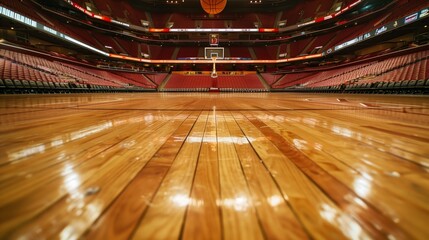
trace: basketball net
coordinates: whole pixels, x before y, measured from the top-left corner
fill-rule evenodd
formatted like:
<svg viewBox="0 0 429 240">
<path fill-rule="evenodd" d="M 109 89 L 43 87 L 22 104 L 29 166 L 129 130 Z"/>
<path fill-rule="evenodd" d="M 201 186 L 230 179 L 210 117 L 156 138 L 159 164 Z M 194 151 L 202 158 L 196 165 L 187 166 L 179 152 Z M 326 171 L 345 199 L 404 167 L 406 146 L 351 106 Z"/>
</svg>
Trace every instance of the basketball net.
<svg viewBox="0 0 429 240">
<path fill-rule="evenodd" d="M 218 58 L 214 56 L 212 57 L 213 65 L 213 69 L 211 74 L 211 78 L 217 78 L 218 76 L 217 72 L 216 71 L 216 58 Z"/>
</svg>

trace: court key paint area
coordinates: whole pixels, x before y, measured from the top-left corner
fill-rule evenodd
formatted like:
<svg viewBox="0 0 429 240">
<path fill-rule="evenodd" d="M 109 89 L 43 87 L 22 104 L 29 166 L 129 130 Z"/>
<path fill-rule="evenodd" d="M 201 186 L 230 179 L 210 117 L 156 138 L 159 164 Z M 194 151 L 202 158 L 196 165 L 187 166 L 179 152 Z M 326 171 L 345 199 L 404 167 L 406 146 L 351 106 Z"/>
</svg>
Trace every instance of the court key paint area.
<svg viewBox="0 0 429 240">
<path fill-rule="evenodd" d="M 257 94 L 161 93 L 144 94 L 18 95 L 0 97 L 0 239 L 7 239 L 429 239 L 429 200 L 429 97 L 261 93 Z"/>
</svg>

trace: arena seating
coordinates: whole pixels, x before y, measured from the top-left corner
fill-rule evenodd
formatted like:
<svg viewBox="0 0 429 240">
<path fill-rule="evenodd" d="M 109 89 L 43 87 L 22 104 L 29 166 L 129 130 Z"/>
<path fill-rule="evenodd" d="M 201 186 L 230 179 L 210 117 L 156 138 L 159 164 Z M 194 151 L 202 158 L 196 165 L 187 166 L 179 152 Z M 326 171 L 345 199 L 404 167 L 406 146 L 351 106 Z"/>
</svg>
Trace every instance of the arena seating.
<svg viewBox="0 0 429 240">
<path fill-rule="evenodd" d="M 38 71 L 34 69 L 24 65 L 18 64 L 6 59 L 0 59 L 0 75 L 2 79 L 19 80 L 41 81 L 44 82 L 66 82 L 57 76 L 46 72 Z"/>
<path fill-rule="evenodd" d="M 298 14 L 300 18 L 298 22 L 298 23 L 301 22 L 311 20 L 315 18 L 318 14 L 317 8 L 322 4 L 318 1 L 305 1 L 300 4 L 296 5 L 301 8 L 301 9 L 297 11 Z M 332 1 L 328 1 L 331 2 L 332 4 Z"/>
<path fill-rule="evenodd" d="M 159 86 L 164 81 L 168 74 L 164 73 L 154 73 L 152 74 L 144 74 L 144 76 Z"/>
<path fill-rule="evenodd" d="M 280 53 L 288 53 L 288 57 L 294 57 L 303 54 L 308 54 L 312 52 L 315 47 L 321 46 L 320 51 L 325 51 L 330 48 L 348 40 L 352 39 L 370 30 L 378 27 L 389 22 L 404 16 L 423 7 L 427 6 L 427 3 L 423 1 L 412 1 L 412 2 L 404 0 L 405 1 L 399 1 L 395 8 L 401 11 L 388 11 L 363 24 L 359 24 L 355 26 L 350 26 L 341 30 L 342 29 L 337 29 L 334 33 L 330 32 L 330 33 L 320 35 L 314 38 L 315 40 L 308 38 L 289 43 L 289 47 L 285 44 L 280 45 Z M 303 5 L 299 4 L 295 8 L 299 8 Z M 293 25 L 288 22 L 288 25 Z"/>
<path fill-rule="evenodd" d="M 43 19 L 40 14 L 39 15 L 37 9 L 34 8 L 34 6 L 30 4 L 26 1 L 21 1 L 15 0 L 17 1 L 2 1 L 0 4 L 5 6 L 15 11 L 36 21 L 46 25 L 50 27 L 54 27 L 52 23 L 47 21 L 44 17 Z"/>
<path fill-rule="evenodd" d="M 104 50 L 106 45 L 109 45 L 108 41 L 113 41 L 109 39 L 111 37 L 105 37 L 101 39 L 108 39 L 105 43 L 104 40 L 98 40 L 92 35 L 94 32 L 85 29 L 81 29 L 71 25 L 70 26 L 66 26 L 64 27 L 68 29 L 69 34 L 71 34 L 70 36 L 75 38 L 91 46 Z M 112 44 L 115 49 L 117 47 L 116 46 Z M 57 25 L 60 26 L 62 25 Z"/>
<path fill-rule="evenodd" d="M 136 25 L 141 25 L 141 20 L 147 20 L 144 11 L 140 11 L 135 9 L 135 7 L 130 5 L 128 1 L 119 0 L 111 1 L 94 0 L 95 6 L 99 10 L 101 14 L 108 16 L 120 21 L 130 23 Z M 85 5 L 80 5 L 83 6 Z"/>
<path fill-rule="evenodd" d="M 329 46 L 331 41 L 335 41 L 335 36 L 331 35 L 327 34 L 329 35 L 323 35 L 312 38 L 308 46 L 305 46 L 302 50 L 301 54 L 312 54 L 319 53 L 323 52 L 323 47 L 325 46 Z M 315 49 L 318 48 L 319 46 L 319 49 Z"/>
<path fill-rule="evenodd" d="M 134 42 L 135 41 L 126 40 L 121 38 L 115 37 L 114 39 L 120 46 L 122 48 L 126 51 L 125 53 L 130 56 L 134 57 L 138 57 L 139 56 L 138 43 Z"/>
<path fill-rule="evenodd" d="M 362 34 L 371 28 L 365 24 L 363 25 L 359 25 L 352 27 L 337 30 L 336 32 L 332 33 L 323 34 L 312 38 L 306 38 L 299 40 L 294 41 L 289 43 L 280 45 L 279 54 L 287 53 L 286 57 L 295 57 L 303 55 L 325 51 L 340 43 L 344 42 L 357 36 Z M 316 47 L 322 47 L 314 52 Z"/>
<path fill-rule="evenodd" d="M 332 6 L 334 1 L 331 0 L 327 1 L 322 1 L 322 4 L 318 1 L 304 1 L 292 8 L 282 12 L 281 22 L 286 20 L 288 26 L 294 25 L 301 22 L 311 20 L 323 14 L 326 14 Z"/>
<path fill-rule="evenodd" d="M 231 57 L 238 57 L 247 58 L 251 58 L 251 55 L 248 48 L 246 47 L 233 47 L 229 48 L 229 49 Z"/>
<path fill-rule="evenodd" d="M 15 63 L 7 59 L 0 59 L 0 78 L 11 86 L 22 87 L 30 87 L 29 83 L 40 85 L 39 89 L 44 87 L 51 88 L 59 87 L 61 83 L 81 85 L 121 87 L 133 85 L 144 88 L 156 88 L 155 84 L 148 81 L 141 74 L 116 72 L 114 73 L 71 65 L 50 65 L 51 69 L 38 65 L 36 69 L 20 63 Z M 395 68 L 375 71 L 380 64 L 390 64 L 395 61 L 382 62 L 378 64 L 356 67 L 343 68 L 315 73 L 315 74 L 308 73 L 288 74 L 277 83 L 271 86 L 276 89 L 287 89 L 291 87 L 302 87 L 308 89 L 313 89 L 336 86 L 358 87 L 362 84 L 406 82 L 415 83 L 429 78 L 428 70 L 429 66 L 427 59 L 422 59 L 413 63 Z M 248 91 L 255 90 L 264 91 L 263 87 L 256 77 L 248 76 L 244 77 L 240 76 L 220 76 L 217 80 L 217 85 L 221 91 Z M 179 90 L 186 91 L 207 91 L 212 85 L 212 79 L 208 76 L 183 76 L 181 77 L 172 77 L 173 80 L 169 82 L 166 87 L 167 90 L 175 91 Z M 54 72 L 55 69 L 61 69 L 62 73 L 57 75 Z M 162 82 L 162 78 L 156 74 L 151 77 L 161 79 L 157 82 Z M 270 79 L 266 75 L 265 79 Z M 368 73 L 364 76 L 362 73 Z M 275 81 L 273 77 L 271 82 Z"/>
<path fill-rule="evenodd" d="M 277 59 L 276 53 L 287 53 L 287 57 L 295 57 L 301 55 L 309 54 L 314 51 L 315 47 L 321 46 L 322 48 L 318 51 L 325 51 L 329 48 L 339 43 L 363 33 L 377 23 L 380 23 L 380 19 L 387 21 L 392 18 L 391 14 L 387 16 L 382 16 L 372 21 L 368 24 L 361 24 L 357 26 L 338 31 L 334 34 L 326 34 L 311 38 L 307 38 L 286 44 L 281 44 L 278 52 L 279 46 L 270 46 L 265 49 L 262 47 L 254 47 L 253 49 L 257 59 Z M 28 10 L 32 8 L 11 1 L 8 4 L 28 15 L 47 25 L 66 33 L 92 46 L 114 53 L 120 53 L 135 57 L 140 57 L 139 53 L 137 43 L 117 37 L 114 37 L 80 28 L 69 24 L 66 25 L 55 19 L 43 17 Z M 135 15 L 129 12 L 139 12 L 141 16 L 138 17 L 138 21 L 146 18 L 142 12 L 135 10 L 127 1 L 95 1 L 95 5 L 104 12 L 110 12 L 111 15 L 116 13 L 117 18 L 130 18 Z M 175 27 L 196 27 L 195 21 L 190 17 L 183 14 L 176 13 L 172 14 L 156 13 L 152 13 L 152 25 L 159 27 L 164 27 L 167 21 L 175 22 Z M 295 8 L 289 9 L 284 11 L 292 11 L 301 13 L 300 18 L 316 17 L 318 14 L 326 12 L 332 5 L 333 1 L 329 1 L 325 3 L 309 2 L 297 4 Z M 252 27 L 254 22 L 262 22 L 263 25 L 272 25 L 275 18 L 275 14 L 254 13 L 250 14 L 243 14 L 232 21 L 234 25 L 238 23 L 250 25 L 246 27 Z M 143 53 L 151 53 L 151 58 L 156 59 L 172 59 L 175 47 L 163 47 L 151 45 L 149 51 L 143 51 Z M 249 53 L 248 49 L 239 49 L 232 47 L 230 51 L 232 57 L 240 57 L 251 58 L 253 53 Z M 405 9 L 411 10 L 422 5 L 422 3 L 404 4 Z M 224 21 L 216 20 L 206 20 L 210 22 L 220 23 L 223 25 Z M 188 57 L 183 55 L 183 51 L 180 51 L 177 57 Z M 124 7 L 122 11 L 115 10 L 120 7 Z M 110 46 L 112 49 L 105 49 L 105 46 Z M 395 12 L 395 16 L 403 14 Z M 205 20 L 201 20 L 204 26 Z"/>
<path fill-rule="evenodd" d="M 391 70 L 375 76 L 374 78 L 369 78 L 366 82 L 370 83 L 377 82 L 397 82 L 405 80 L 413 80 L 428 79 L 429 77 L 428 62 L 427 58 L 422 60 L 398 68 L 394 68 Z"/>
<path fill-rule="evenodd" d="M 154 45 L 152 45 L 148 48 L 150 48 L 150 58 L 153 59 L 172 59 L 175 48 L 176 47 L 170 47 Z"/>
<path fill-rule="evenodd" d="M 211 78 L 211 76 L 207 73 L 203 74 L 191 75 L 180 73 L 175 73 L 173 72 L 170 77 L 163 91 L 208 91 L 212 88 L 220 89 L 218 91 L 227 92 L 233 91 L 236 92 L 258 92 L 267 91 L 262 84 L 258 77 L 256 73 L 240 73 L 236 74 L 233 72 L 230 74 L 223 73 L 218 75 L 216 79 Z"/>
<path fill-rule="evenodd" d="M 259 27 L 270 28 L 277 27 L 275 21 L 276 14 L 264 13 L 259 13 L 257 14 L 259 21 L 260 19 L 261 26 Z"/>
<path fill-rule="evenodd" d="M 173 13 L 170 18 L 169 22 L 173 22 L 174 24 L 174 28 L 195 28 L 196 26 L 196 24 L 194 20 L 183 14 Z"/>
<path fill-rule="evenodd" d="M 153 27 L 160 28 L 165 28 L 168 20 L 170 17 L 171 13 L 151 13 L 152 19 L 152 23 Z"/>
<path fill-rule="evenodd" d="M 96 42 L 90 35 L 88 30 L 83 29 L 54 18 L 43 15 L 36 6 L 29 1 L 6 1 L 1 3 L 23 15 L 28 17 L 53 29 L 69 35 L 69 36 L 95 47 L 100 48 L 101 45 Z"/>
<path fill-rule="evenodd" d="M 392 11 L 386 14 L 386 15 L 383 19 L 383 21 L 378 22 L 378 24 L 373 26 L 375 27 L 383 25 L 398 18 L 406 16 L 406 15 L 423 7 L 427 6 L 427 2 L 425 1 L 416 1 L 402 0 L 398 0 L 395 8 L 400 9 L 400 11 Z"/>
<path fill-rule="evenodd" d="M 141 74 L 135 73 L 112 72 L 84 66 L 69 63 L 47 60 L 47 59 L 3 49 L 0 49 L 0 78 L 5 87 L 1 91 L 13 89 L 15 90 L 8 93 L 20 92 L 27 92 L 30 90 L 40 92 L 56 92 L 56 90 L 66 91 L 83 90 L 91 90 L 124 89 L 129 90 L 133 88 L 138 89 L 155 89 L 156 85 L 145 78 Z"/>
<path fill-rule="evenodd" d="M 261 73 L 261 75 L 266 82 L 271 86 L 272 85 L 283 77 L 284 77 L 284 74 L 275 74 L 265 73 Z"/>
<path fill-rule="evenodd" d="M 286 74 L 278 81 L 271 85 L 272 88 L 285 88 L 291 86 L 299 85 L 305 82 L 306 81 L 301 79 L 305 79 L 307 77 L 314 75 L 316 76 L 316 74 L 308 73 L 289 73 L 291 74 Z"/>
<path fill-rule="evenodd" d="M 111 15 L 111 10 L 107 5 L 107 1 L 99 0 L 95 0 L 93 1 L 96 7 L 99 11 L 101 14 L 109 16 Z M 119 16 L 115 16 L 113 17 L 117 17 Z M 120 15 L 119 17 L 121 17 Z"/>
<path fill-rule="evenodd" d="M 94 32 L 93 32 L 89 35 L 92 37 L 98 42 L 101 44 L 98 44 L 102 46 L 101 49 L 112 52 L 116 54 L 121 53 L 122 51 L 118 45 L 114 40 L 112 37 L 100 33 Z"/>
<path fill-rule="evenodd" d="M 170 78 L 164 88 L 164 91 L 208 91 L 212 86 L 212 82 L 213 82 L 212 78 L 208 75 L 188 75 L 177 73 L 172 73 Z"/>
<path fill-rule="evenodd" d="M 118 0 L 114 1 L 110 1 L 94 0 L 95 5 L 101 14 L 108 16 L 120 21 L 125 22 L 131 23 L 137 25 L 141 25 L 140 20 L 146 20 L 146 17 L 141 12 L 143 11 L 137 11 L 126 1 Z"/>
<path fill-rule="evenodd" d="M 276 55 L 278 51 L 278 46 L 265 46 L 261 47 L 253 47 L 253 49 L 258 60 L 259 59 L 277 59 L 277 57 Z"/>
<path fill-rule="evenodd" d="M 110 76 L 121 81 L 122 82 L 141 87 L 146 88 L 155 88 L 158 86 L 157 85 L 147 79 L 143 74 L 139 73 L 119 72 L 115 72 L 110 74 L 113 74 L 117 75 L 121 78 L 119 78 L 116 76 Z M 109 72 L 105 71 L 103 72 L 109 74 Z"/>
<path fill-rule="evenodd" d="M 276 89 L 281 89 L 293 86 L 303 86 L 307 88 L 315 88 L 345 85 L 352 86 L 359 84 L 386 83 L 402 81 L 416 81 L 428 78 L 427 58 L 428 52 L 418 52 L 418 53 L 401 56 L 365 65 L 355 65 L 351 67 L 319 72 L 315 74 L 289 74 L 274 84 L 277 79 L 268 82 Z M 8 59 L 3 59 L 2 64 L 3 68 L 2 79 L 7 80 L 30 81 L 52 83 L 68 83 L 85 84 L 97 86 L 107 86 L 119 88 L 126 86 L 135 86 L 145 88 L 155 88 L 156 86 L 142 76 L 136 76 L 118 74 L 114 77 L 106 72 L 100 72 L 75 66 L 48 61 L 44 59 L 16 54 Z M 223 76 L 218 79 L 218 85 L 221 90 L 232 89 L 236 90 L 253 89 L 263 89 L 262 85 L 252 85 L 255 81 L 249 80 L 245 84 L 238 76 Z M 296 42 L 295 53 L 304 52 L 306 45 L 308 51 L 319 44 L 316 38 L 327 39 L 326 35 L 312 39 L 306 39 L 306 44 L 300 46 Z M 209 83 L 200 85 L 199 81 L 182 86 L 176 86 L 172 80 L 166 88 L 206 89 L 211 87 Z M 155 47 L 159 48 L 158 56 L 154 58 L 167 59 L 172 54 L 174 48 L 151 46 L 151 51 Z M 122 45 L 126 51 L 136 53 L 137 49 L 124 43 L 123 39 L 111 39 L 103 35 L 102 37 L 112 40 L 112 45 Z M 268 54 L 277 51 L 268 51 L 263 47 L 254 47 L 253 49 L 258 58 L 272 58 Z M 251 57 L 248 48 L 231 48 L 231 55 L 246 56 Z M 348 28 L 337 34 L 342 40 L 357 33 Z M 185 57 L 189 55 L 197 55 L 195 48 L 192 54 L 185 48 L 181 48 L 177 57 Z M 8 55 L 7 51 L 2 51 L 2 55 Z M 103 43 L 110 40 L 103 39 Z M 16 81 L 15 85 L 20 85 Z M 86 36 L 90 34 L 82 34 Z"/>
<path fill-rule="evenodd" d="M 178 52 L 177 57 L 177 58 L 181 58 L 196 57 L 198 56 L 199 48 L 197 47 L 181 47 Z"/>
<path fill-rule="evenodd" d="M 221 92 L 222 91 L 234 91 L 238 92 L 257 91 L 267 91 L 264 87 L 256 74 L 245 74 L 243 75 L 223 75 L 219 76 L 217 80 L 217 84 Z"/>
<path fill-rule="evenodd" d="M 272 85 L 274 89 L 282 88 L 327 89 L 339 90 L 341 88 L 347 90 L 352 90 L 356 88 L 383 87 L 380 89 L 404 87 L 408 87 L 408 84 L 414 84 L 415 87 L 417 82 L 425 86 L 427 78 L 429 80 L 429 51 L 421 51 L 379 61 L 322 71 L 317 71 L 313 73 L 294 73 L 286 74 L 286 76 Z"/>
<path fill-rule="evenodd" d="M 253 13 L 251 14 L 245 14 L 237 18 L 236 20 L 232 21 L 232 26 L 230 27 L 237 28 L 255 28 L 254 22 L 259 23 L 257 16 L 257 14 Z"/>
<path fill-rule="evenodd" d="M 124 13 L 130 23 L 135 25 L 140 26 L 142 25 L 141 20 L 143 20 L 147 21 L 147 18 L 143 10 L 137 9 L 133 6 L 130 5 L 128 1 L 121 1 L 120 0 L 122 9 L 124 9 L 125 13 Z M 113 13 L 114 15 L 116 10 L 117 12 L 117 9 L 121 9 L 120 6 L 119 8 L 115 8 Z M 115 1 L 113 2 L 117 2 L 119 1 Z"/>
<path fill-rule="evenodd" d="M 99 86 L 121 89 L 131 88 L 142 89 L 156 89 L 165 79 L 169 79 L 165 88 L 170 90 L 187 89 L 192 91 L 196 89 L 203 91 L 215 87 L 225 91 L 246 91 L 250 89 L 265 90 L 257 75 L 221 75 L 214 81 L 208 76 L 192 76 L 177 74 L 149 74 L 118 72 L 100 70 L 90 66 L 55 61 L 1 49 L 0 56 L 2 86 L 25 86 L 22 81 L 29 81 L 50 88 L 55 88 L 57 83 L 65 84 L 70 87 L 79 86 L 87 88 Z M 302 72 L 267 74 L 260 74 L 272 88 L 278 90 L 293 89 L 350 89 L 372 86 L 397 87 L 403 84 L 422 84 L 429 76 L 428 50 L 380 60 L 375 58 L 369 62 L 354 64 L 345 67 L 306 69 Z M 97 48 L 107 51 L 105 46 L 110 46 L 109 51 L 113 53 L 140 57 L 142 53 L 148 53 L 152 59 L 171 59 L 197 57 L 201 51 L 199 47 L 170 46 L 138 43 L 119 36 L 108 35 L 100 31 L 92 31 L 85 27 L 69 24 L 47 14 L 43 14 L 42 9 L 31 10 L 31 2 L 22 1 L 5 1 L 5 5 L 48 26 L 58 30 Z M 398 0 L 399 6 L 403 7 L 403 11 L 387 11 L 364 24 L 353 26 L 343 27 L 343 22 L 339 23 L 334 32 L 311 37 L 303 37 L 299 40 L 272 46 L 226 47 L 225 56 L 259 59 L 278 59 L 277 54 L 287 53 L 287 57 L 295 57 L 324 51 L 340 43 L 353 38 L 367 31 L 422 7 L 427 3 Z M 137 11 L 124 1 L 97 1 L 93 1 L 101 11 L 117 18 L 137 22 L 147 16 L 155 27 L 165 27 L 166 22 L 175 22 L 174 27 L 192 28 L 201 26 L 216 25 L 223 27 L 228 23 L 232 23 L 231 27 L 254 27 L 256 21 L 264 27 L 275 25 L 276 14 L 255 13 L 238 15 L 232 20 L 195 19 L 182 13 L 146 13 L 138 11 L 141 16 L 135 18 L 130 12 Z M 329 12 L 334 1 L 311 1 L 296 5 L 296 7 L 286 11 L 298 11 L 298 16 L 291 16 L 287 25 L 292 24 L 292 17 L 296 24 Z M 240 69 L 243 65 L 232 66 L 219 65 L 218 71 Z M 187 70 L 194 68 L 190 65 L 176 65 L 174 69 Z M 197 66 L 199 70 L 210 70 L 211 65 Z M 273 69 L 280 67 L 271 65 Z"/>
<path fill-rule="evenodd" d="M 225 28 L 226 26 L 225 21 L 223 20 L 202 20 L 204 21 L 200 21 L 202 22 L 202 26 L 200 27 L 205 28 Z"/>
</svg>

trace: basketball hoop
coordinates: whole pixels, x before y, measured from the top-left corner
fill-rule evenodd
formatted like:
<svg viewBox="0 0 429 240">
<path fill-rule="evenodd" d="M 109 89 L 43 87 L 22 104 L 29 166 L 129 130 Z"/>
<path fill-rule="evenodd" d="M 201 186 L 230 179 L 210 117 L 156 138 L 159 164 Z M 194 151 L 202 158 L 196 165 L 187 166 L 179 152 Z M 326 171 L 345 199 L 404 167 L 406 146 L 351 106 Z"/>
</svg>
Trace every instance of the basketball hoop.
<svg viewBox="0 0 429 240">
<path fill-rule="evenodd" d="M 213 64 L 213 69 L 210 75 L 213 78 L 217 78 L 218 76 L 217 72 L 216 71 L 216 60 L 219 59 L 224 59 L 224 48 L 222 47 L 205 47 L 204 50 L 204 58 L 208 60 L 211 59 Z"/>
<path fill-rule="evenodd" d="M 216 71 L 216 62 L 217 56 L 212 56 L 213 65 L 213 69 L 211 74 L 211 78 L 217 78 L 218 76 L 217 72 Z"/>
</svg>

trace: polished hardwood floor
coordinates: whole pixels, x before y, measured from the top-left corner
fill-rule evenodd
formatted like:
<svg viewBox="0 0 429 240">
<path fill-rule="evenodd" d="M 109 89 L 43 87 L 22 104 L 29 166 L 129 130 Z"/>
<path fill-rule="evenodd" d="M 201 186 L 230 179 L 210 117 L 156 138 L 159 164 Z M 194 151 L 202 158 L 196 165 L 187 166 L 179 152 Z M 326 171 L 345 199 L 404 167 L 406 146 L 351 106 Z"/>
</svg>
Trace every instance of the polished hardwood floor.
<svg viewBox="0 0 429 240">
<path fill-rule="evenodd" d="M 249 94 L 169 93 L 141 94 L 20 95 L 0 96 L 0 239 L 305 239 L 429 239 L 429 97 L 414 96 L 391 96 L 260 93 Z"/>
</svg>

